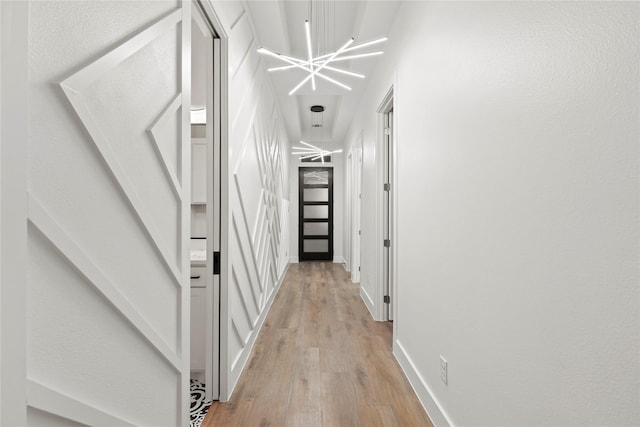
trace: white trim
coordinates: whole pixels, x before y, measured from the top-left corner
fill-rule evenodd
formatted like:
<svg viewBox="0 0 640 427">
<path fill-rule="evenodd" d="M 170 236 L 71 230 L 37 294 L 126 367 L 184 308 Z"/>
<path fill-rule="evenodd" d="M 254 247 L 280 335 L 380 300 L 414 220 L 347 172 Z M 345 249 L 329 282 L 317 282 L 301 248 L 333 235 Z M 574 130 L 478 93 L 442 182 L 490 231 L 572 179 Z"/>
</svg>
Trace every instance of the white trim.
<svg viewBox="0 0 640 427">
<path fill-rule="evenodd" d="M 159 21 L 154 23 L 114 49 L 66 79 L 61 84 L 61 86 L 72 89 L 79 92 L 87 87 L 96 80 L 113 68 L 124 61 L 145 46 L 174 28 L 179 24 L 182 18 L 183 9 L 177 9 Z M 182 7 L 189 2 L 183 2 Z"/>
<path fill-rule="evenodd" d="M 27 379 L 27 402 L 28 406 L 75 422 L 87 425 L 106 426 L 135 426 L 134 423 L 124 420 L 112 414 L 106 412 L 79 400 L 61 393 L 43 385 L 33 380 Z"/>
<path fill-rule="evenodd" d="M 219 40 L 220 54 L 220 130 L 220 202 L 221 206 L 220 215 L 220 250 L 221 256 L 220 263 L 221 267 L 219 295 L 220 299 L 220 327 L 219 394 L 219 400 L 223 402 L 228 401 L 230 393 L 229 389 L 230 363 L 227 350 L 221 350 L 228 348 L 228 343 L 232 334 L 229 303 L 230 299 L 228 289 L 231 267 L 229 252 L 229 235 L 231 214 L 229 200 L 229 151 L 228 144 L 229 122 L 229 101 L 228 97 L 229 79 L 228 57 L 229 47 L 228 35 L 213 5 L 212 0 L 203 0 L 199 3 L 206 17 L 216 33 Z"/>
<path fill-rule="evenodd" d="M 161 113 L 152 124 L 147 131 L 150 135 L 154 143 L 154 148 L 159 157 L 162 162 L 163 169 L 168 180 L 171 185 L 175 195 L 179 202 L 182 200 L 182 187 L 178 180 L 175 170 L 171 170 L 171 166 L 168 161 L 167 157 L 161 148 L 158 139 L 158 133 L 157 129 L 163 125 L 173 116 L 176 114 L 182 103 L 182 97 L 180 93 L 174 99 Z"/>
<path fill-rule="evenodd" d="M 365 304 L 372 317 L 376 320 L 375 317 L 375 305 L 372 298 L 370 296 L 366 291 L 364 287 L 360 286 L 360 294 L 361 298 Z"/>
<path fill-rule="evenodd" d="M 273 289 L 266 303 L 265 307 L 255 323 L 255 326 L 245 343 L 244 349 L 241 351 L 233 362 L 234 369 L 238 364 L 241 366 L 236 377 L 233 382 L 232 386 L 229 391 L 228 398 L 230 398 L 239 380 L 247 366 L 247 363 L 252 353 L 255 342 L 260 333 L 266 319 L 273 305 L 273 302 L 284 279 L 288 271 L 288 264 Z"/>
<path fill-rule="evenodd" d="M 360 269 L 362 261 L 361 246 L 361 233 L 362 223 L 361 218 L 362 202 L 361 198 L 362 190 L 362 171 L 363 149 L 363 132 L 361 131 L 358 138 L 360 142 L 358 146 L 352 147 L 351 154 L 353 158 L 352 177 L 351 184 L 354 190 L 352 194 L 352 206 L 351 213 L 352 219 L 350 232 L 352 241 L 351 248 L 351 263 L 350 267 L 351 273 L 351 281 L 354 283 L 360 283 L 361 279 L 361 273 Z"/>
<path fill-rule="evenodd" d="M 334 256 L 333 259 L 333 263 L 345 264 L 345 261 L 343 256 Z"/>
<path fill-rule="evenodd" d="M 0 2 L 0 121 L 0 317 L 0 425 L 26 425 L 26 377 L 27 365 L 26 325 L 27 205 L 28 111 L 28 52 L 29 5 L 26 1 Z"/>
<path fill-rule="evenodd" d="M 392 243 L 390 248 L 386 265 L 384 247 L 380 252 L 380 263 L 382 267 L 381 279 L 379 283 L 379 294 L 378 298 L 380 319 L 385 321 L 392 320 L 395 313 L 397 267 L 396 263 L 398 250 L 397 233 L 397 209 L 394 203 L 397 199 L 397 183 L 395 179 L 397 175 L 396 136 L 396 113 L 392 114 L 391 132 L 391 162 L 387 158 L 387 153 L 384 147 L 385 140 L 384 123 L 386 114 L 395 109 L 395 101 L 394 92 L 395 84 L 392 84 L 384 97 L 377 110 L 378 115 L 382 118 L 382 126 L 377 131 L 382 129 L 381 140 L 382 166 L 380 170 L 380 185 L 384 185 L 384 164 L 389 163 L 390 173 L 389 180 L 391 187 L 389 198 L 388 215 L 384 210 L 385 203 L 383 195 L 380 199 L 380 206 L 382 214 L 380 218 L 380 226 L 383 231 L 385 227 L 385 219 L 388 223 L 389 238 Z M 384 298 L 387 291 L 393 302 L 389 306 L 385 306 Z M 389 281 L 389 290 L 385 289 L 385 270 Z M 381 230 L 383 240 L 385 233 Z"/>
<path fill-rule="evenodd" d="M 181 365 L 181 360 L 139 312 L 127 299 L 104 273 L 88 256 L 82 249 L 69 235 L 49 214 L 45 209 L 33 196 L 28 194 L 28 211 L 29 221 L 42 232 L 42 233 L 56 248 L 113 306 L 179 373 Z"/>
<path fill-rule="evenodd" d="M 180 202 L 179 267 L 178 279 L 182 285 L 178 302 L 180 312 L 178 341 L 180 360 L 179 372 L 180 386 L 177 397 L 179 402 L 178 409 L 179 422 L 184 425 L 188 425 L 190 418 L 190 406 L 191 402 L 190 385 L 190 337 L 191 299 L 190 276 L 191 198 L 191 130 L 190 117 L 191 95 L 191 19 L 192 13 L 190 0 L 181 0 L 181 4 L 179 26 L 181 34 L 180 62 L 181 76 L 181 134 L 180 143 L 181 153 L 180 164 L 182 197 Z M 176 27 L 167 23 L 166 31 Z"/>
<path fill-rule="evenodd" d="M 393 77 L 393 111 L 392 138 L 393 143 L 392 186 L 392 204 L 393 208 L 391 230 L 394 241 L 395 248 L 392 252 L 392 260 L 393 269 L 392 273 L 391 306 L 393 317 L 393 337 L 398 337 L 398 329 L 401 322 L 398 315 L 399 288 L 398 275 L 400 258 L 399 257 L 399 250 L 401 246 L 401 242 L 398 231 L 398 221 L 397 221 L 399 209 L 398 191 L 396 190 L 401 187 L 398 178 L 398 155 L 400 144 L 398 118 L 401 113 L 399 106 L 399 83 L 397 71 L 395 71 Z"/>
<path fill-rule="evenodd" d="M 297 256 L 290 256 L 289 259 L 289 263 L 291 264 L 295 264 L 299 263 L 299 257 Z"/>
<path fill-rule="evenodd" d="M 416 394 L 421 403 L 435 427 L 455 427 L 455 425 L 423 378 L 420 374 L 412 360 L 400 342 L 396 339 L 393 344 L 393 353 L 400 366 Z"/>
</svg>

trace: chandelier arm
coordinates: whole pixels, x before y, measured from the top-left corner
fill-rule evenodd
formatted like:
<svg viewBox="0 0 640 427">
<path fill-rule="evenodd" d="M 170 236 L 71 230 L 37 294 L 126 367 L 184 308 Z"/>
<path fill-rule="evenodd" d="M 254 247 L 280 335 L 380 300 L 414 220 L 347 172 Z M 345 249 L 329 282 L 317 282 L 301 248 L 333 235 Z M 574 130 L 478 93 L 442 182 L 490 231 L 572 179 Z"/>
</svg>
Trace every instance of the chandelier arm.
<svg viewBox="0 0 640 427">
<path fill-rule="evenodd" d="M 352 90 L 352 88 L 342 83 L 338 82 L 338 81 L 327 76 L 321 73 L 317 73 L 317 76 L 322 78 L 336 85 L 346 89 L 350 91 Z"/>
<path fill-rule="evenodd" d="M 325 66 L 325 69 L 344 74 L 360 78 L 365 78 L 365 75 L 357 73 L 352 72 L 338 68 L 333 67 L 329 66 Z"/>
<path fill-rule="evenodd" d="M 382 55 L 384 51 L 374 51 L 376 52 L 371 52 L 362 54 L 352 55 L 334 58 L 331 62 L 337 62 L 347 60 L 355 59 L 373 56 Z"/>
<path fill-rule="evenodd" d="M 354 39 L 352 38 L 337 51 L 323 64 L 310 73 L 311 74 L 301 81 L 293 90 L 288 93 L 291 95 L 297 91 L 300 87 L 332 61 L 335 57 L 344 51 L 347 47 L 353 43 Z"/>
<path fill-rule="evenodd" d="M 280 54 L 276 54 L 279 55 L 279 59 L 283 60 L 287 59 L 290 60 L 292 64 L 295 62 L 298 64 L 276 67 L 269 68 L 267 71 L 275 71 L 286 70 L 298 67 L 298 65 L 307 66 L 309 66 L 312 62 Z"/>
<path fill-rule="evenodd" d="M 382 38 L 378 39 L 372 41 L 359 44 L 348 48 L 342 51 L 344 53 L 360 49 L 369 46 L 387 41 L 388 40 L 387 36 Z M 316 61 L 324 59 L 329 57 L 334 53 L 329 53 L 315 58 Z"/>
<path fill-rule="evenodd" d="M 283 55 L 273 52 L 269 51 L 269 50 L 264 48 L 260 48 L 257 53 L 261 53 L 266 54 L 281 60 L 290 64 L 294 67 L 300 68 L 306 71 L 306 72 L 310 72 L 312 71 L 308 68 L 304 67 L 304 66 L 289 59 Z"/>
<path fill-rule="evenodd" d="M 301 160 L 309 158 L 312 158 L 317 156 L 317 153 L 313 153 L 315 154 L 306 155 L 299 158 Z"/>
<path fill-rule="evenodd" d="M 315 76 L 313 75 L 314 65 L 312 61 L 313 57 L 312 52 L 311 42 L 310 29 L 310 24 L 308 20 L 306 20 L 305 23 L 305 29 L 306 39 L 308 58 L 310 68 L 312 75 L 312 87 L 315 92 L 316 88 L 316 85 Z"/>
<path fill-rule="evenodd" d="M 308 143 L 304 142 L 305 141 L 300 141 L 300 143 L 308 146 L 314 149 L 319 151 L 321 150 L 320 148 Z"/>
</svg>

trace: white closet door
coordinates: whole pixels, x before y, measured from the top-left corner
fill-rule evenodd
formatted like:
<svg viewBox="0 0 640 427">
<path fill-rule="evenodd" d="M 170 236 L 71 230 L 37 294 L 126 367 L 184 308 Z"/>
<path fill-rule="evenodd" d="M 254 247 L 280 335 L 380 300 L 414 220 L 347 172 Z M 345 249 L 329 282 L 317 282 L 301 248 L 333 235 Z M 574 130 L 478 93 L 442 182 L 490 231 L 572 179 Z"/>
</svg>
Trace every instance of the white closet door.
<svg viewBox="0 0 640 427">
<path fill-rule="evenodd" d="M 189 395 L 189 273 L 188 256 L 190 175 L 189 112 L 191 3 L 175 1 L 51 1 L 35 1 L 29 4 L 29 89 L 26 326 L 27 425 L 180 425 L 188 423 Z"/>
</svg>

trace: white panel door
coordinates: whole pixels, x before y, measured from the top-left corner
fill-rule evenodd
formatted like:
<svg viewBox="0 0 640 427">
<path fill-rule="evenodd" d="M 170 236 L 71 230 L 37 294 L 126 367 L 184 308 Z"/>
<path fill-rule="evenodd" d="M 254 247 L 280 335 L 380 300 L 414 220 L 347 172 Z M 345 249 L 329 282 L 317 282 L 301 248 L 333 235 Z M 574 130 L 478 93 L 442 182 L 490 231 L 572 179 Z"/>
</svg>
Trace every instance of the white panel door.
<svg viewBox="0 0 640 427">
<path fill-rule="evenodd" d="M 185 425 L 188 421 L 189 399 L 189 272 L 188 257 L 190 178 L 189 109 L 181 106 L 190 104 L 190 2 L 168 1 L 34 1 L 28 7 L 28 139 L 26 261 L 26 421 L 28 425 Z"/>
</svg>

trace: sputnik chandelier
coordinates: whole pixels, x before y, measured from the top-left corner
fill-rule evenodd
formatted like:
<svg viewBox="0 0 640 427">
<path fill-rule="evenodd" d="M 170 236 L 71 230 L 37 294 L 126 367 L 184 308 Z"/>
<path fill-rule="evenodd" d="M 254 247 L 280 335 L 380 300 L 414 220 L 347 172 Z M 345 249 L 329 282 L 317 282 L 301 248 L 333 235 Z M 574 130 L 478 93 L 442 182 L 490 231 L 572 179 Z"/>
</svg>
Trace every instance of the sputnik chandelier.
<svg viewBox="0 0 640 427">
<path fill-rule="evenodd" d="M 292 69 L 299 69 L 309 72 L 307 76 L 288 93 L 292 95 L 297 91 L 306 83 L 310 80 L 313 91 L 316 91 L 316 76 L 345 89 L 350 91 L 351 87 L 321 72 L 326 70 L 349 76 L 364 79 L 365 75 L 329 65 L 338 62 L 374 56 L 383 54 L 383 51 L 376 51 L 364 53 L 346 55 L 349 53 L 366 47 L 385 42 L 388 37 L 383 37 L 378 39 L 353 46 L 354 38 L 349 39 L 344 45 L 334 52 L 328 53 L 321 53 L 318 46 L 316 56 L 313 55 L 311 35 L 311 24 L 309 20 L 305 20 L 305 28 L 307 55 L 307 60 L 274 52 L 262 47 L 258 49 L 259 53 L 271 56 L 290 65 L 281 66 L 267 69 L 269 72 L 289 70 Z M 327 36 L 326 31 L 318 36 L 321 39 Z M 310 7 L 310 15 L 314 7 Z M 318 35 L 318 29 L 316 29 L 316 35 Z"/>
<path fill-rule="evenodd" d="M 300 160 L 309 159 L 313 161 L 320 159 L 323 165 L 325 162 L 325 158 L 332 154 L 342 152 L 342 149 L 334 150 L 326 150 L 322 148 L 304 141 L 300 141 L 300 144 L 304 145 L 304 147 L 296 146 L 292 147 L 293 150 L 292 155 L 298 155 Z M 323 113 L 325 109 L 324 106 L 318 105 L 314 105 L 310 109 L 312 116 L 312 130 L 315 128 L 323 128 Z M 316 117 L 315 121 L 313 118 L 314 114 Z"/>
</svg>

